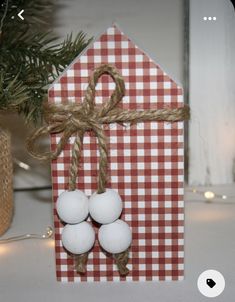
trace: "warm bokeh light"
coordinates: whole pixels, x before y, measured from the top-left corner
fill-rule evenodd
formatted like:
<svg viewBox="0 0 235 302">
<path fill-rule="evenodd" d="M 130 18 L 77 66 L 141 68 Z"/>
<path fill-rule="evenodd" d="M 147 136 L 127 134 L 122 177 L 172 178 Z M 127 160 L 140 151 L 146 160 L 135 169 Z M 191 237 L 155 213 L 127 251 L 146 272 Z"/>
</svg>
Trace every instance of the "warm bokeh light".
<svg viewBox="0 0 235 302">
<path fill-rule="evenodd" d="M 5 255 L 9 253 L 9 247 L 5 245 L 0 244 L 0 256 Z"/>
<path fill-rule="evenodd" d="M 213 199 L 215 196 L 214 192 L 208 191 L 207 190 L 204 194 L 205 198 L 209 200 Z"/>
<path fill-rule="evenodd" d="M 54 239 L 50 239 L 46 241 L 46 245 L 49 247 L 54 248 L 55 246 L 55 240 Z"/>
</svg>

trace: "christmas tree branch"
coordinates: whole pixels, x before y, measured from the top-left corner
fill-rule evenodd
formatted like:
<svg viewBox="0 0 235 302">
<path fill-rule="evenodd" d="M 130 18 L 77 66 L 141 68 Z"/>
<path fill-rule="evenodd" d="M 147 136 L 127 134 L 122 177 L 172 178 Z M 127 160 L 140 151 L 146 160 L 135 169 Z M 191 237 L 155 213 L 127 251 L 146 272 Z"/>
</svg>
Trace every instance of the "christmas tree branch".
<svg viewBox="0 0 235 302">
<path fill-rule="evenodd" d="M 47 92 L 48 85 L 55 80 L 58 76 L 90 42 L 91 40 L 86 38 L 85 34 L 81 32 L 74 37 L 70 33 L 65 40 L 61 42 L 49 32 L 45 32 L 38 24 L 43 24 L 47 22 L 48 15 L 51 13 L 54 1 L 40 0 L 7 0 L 0 8 L 1 27 L 0 38 L 0 110 L 16 110 L 20 113 L 24 114 L 26 121 L 31 120 L 37 121 L 41 116 L 41 106 Z M 22 6 L 26 10 L 24 15 L 27 22 L 20 22 L 11 16 L 16 16 Z M 35 26 L 30 26 L 36 21 Z"/>
</svg>

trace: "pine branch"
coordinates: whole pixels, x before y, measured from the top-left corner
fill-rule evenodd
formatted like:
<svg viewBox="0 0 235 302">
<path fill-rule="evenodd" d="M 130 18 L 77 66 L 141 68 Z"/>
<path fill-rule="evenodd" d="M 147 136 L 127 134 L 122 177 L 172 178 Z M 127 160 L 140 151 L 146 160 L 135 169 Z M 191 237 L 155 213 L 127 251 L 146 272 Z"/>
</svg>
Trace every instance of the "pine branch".
<svg viewBox="0 0 235 302">
<path fill-rule="evenodd" d="M 7 109 L 14 110 L 18 110 L 19 106 L 20 106 L 25 102 L 29 100 L 29 97 L 27 93 L 27 88 L 23 83 L 18 80 L 18 76 L 9 81 L 5 81 L 4 80 L 2 73 L 0 76 L 0 101 L 1 99 L 0 106 L 0 110 L 9 110 Z M 8 86 L 4 87 L 3 82 L 8 82 Z"/>
<path fill-rule="evenodd" d="M 43 14 L 50 10 L 54 1 L 38 0 L 9 0 L 7 14 L 0 6 L 0 18 L 5 16 L 3 21 L 2 31 L 0 34 L 0 110 L 18 110 L 18 112 L 24 114 L 26 121 L 40 119 L 42 103 L 46 95 L 48 86 L 71 62 L 91 41 L 87 39 L 85 34 L 81 32 L 76 36 L 68 35 L 64 42 L 59 43 L 58 41 L 51 33 L 36 29 L 33 27 L 29 26 L 30 22 L 39 22 L 38 17 L 42 23 L 47 19 Z M 24 15 L 29 23 L 12 21 L 11 16 L 16 15 L 18 10 L 24 6 L 26 12 L 31 16 Z"/>
</svg>

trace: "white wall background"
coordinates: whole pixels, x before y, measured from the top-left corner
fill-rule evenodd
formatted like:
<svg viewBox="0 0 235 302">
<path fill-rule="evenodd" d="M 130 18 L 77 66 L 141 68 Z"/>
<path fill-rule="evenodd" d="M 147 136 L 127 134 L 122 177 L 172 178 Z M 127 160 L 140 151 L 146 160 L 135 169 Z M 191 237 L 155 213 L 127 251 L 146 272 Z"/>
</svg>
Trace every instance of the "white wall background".
<svg viewBox="0 0 235 302">
<path fill-rule="evenodd" d="M 81 30 L 95 37 L 101 33 L 114 22 L 118 24 L 124 32 L 130 36 L 133 40 L 164 68 L 166 72 L 174 78 L 178 83 L 182 83 L 183 75 L 183 0 L 91 0 L 59 0 L 56 2 L 64 7 L 57 11 L 55 19 L 57 24 L 56 29 L 60 36 L 64 37 L 71 32 L 77 33 Z"/>
<path fill-rule="evenodd" d="M 190 153 L 189 180 L 191 184 L 216 184 L 231 183 L 233 180 L 233 161 L 235 157 L 235 15 L 233 7 L 229 0 L 190 0 L 190 104 L 192 111 L 192 119 L 190 125 Z M 217 21 L 204 21 L 203 16 L 216 16 Z"/>
</svg>

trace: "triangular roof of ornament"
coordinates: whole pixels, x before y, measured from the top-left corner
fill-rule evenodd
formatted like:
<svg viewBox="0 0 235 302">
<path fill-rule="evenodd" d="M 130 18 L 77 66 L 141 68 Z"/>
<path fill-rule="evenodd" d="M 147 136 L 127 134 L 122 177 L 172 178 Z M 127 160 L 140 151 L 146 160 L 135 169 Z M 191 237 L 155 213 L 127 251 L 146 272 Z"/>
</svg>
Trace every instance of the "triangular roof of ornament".
<svg viewBox="0 0 235 302">
<path fill-rule="evenodd" d="M 181 103 L 183 102 L 182 93 L 182 87 L 168 75 L 161 66 L 157 63 L 131 39 L 124 33 L 117 24 L 114 24 L 108 28 L 101 34 L 96 37 L 71 63 L 49 87 L 49 100 L 52 96 L 53 100 L 57 97 L 61 99 L 65 98 L 70 99 L 83 96 L 78 93 L 72 93 L 71 91 L 85 90 L 84 86 L 89 76 L 90 71 L 102 64 L 111 64 L 121 71 L 123 77 L 127 76 L 129 78 L 132 76 L 136 77 L 131 83 L 137 83 L 136 90 L 146 88 L 146 83 L 150 83 L 150 94 L 154 95 L 153 90 L 158 88 L 158 93 L 160 97 L 164 95 L 173 95 L 173 102 Z M 172 103 L 172 97 L 168 102 L 166 97 L 160 102 Z M 153 84 L 157 82 L 163 83 L 158 85 Z M 142 76 L 142 80 L 137 80 Z M 128 88 L 128 82 L 125 87 Z M 149 72 L 145 73 L 146 69 Z M 77 81 L 80 81 L 80 86 Z M 148 81 L 148 75 L 150 78 Z"/>
</svg>

